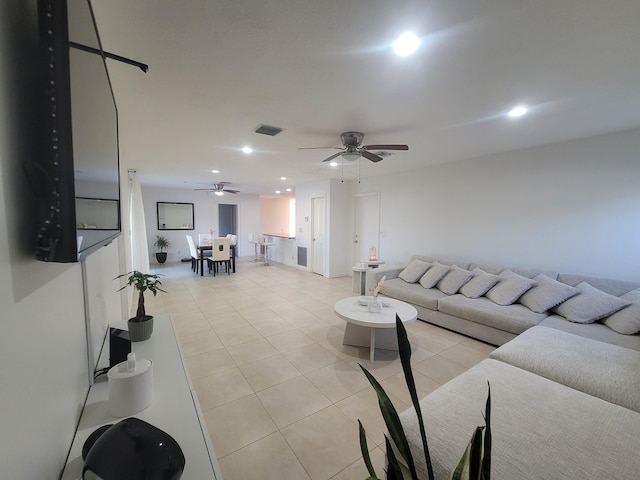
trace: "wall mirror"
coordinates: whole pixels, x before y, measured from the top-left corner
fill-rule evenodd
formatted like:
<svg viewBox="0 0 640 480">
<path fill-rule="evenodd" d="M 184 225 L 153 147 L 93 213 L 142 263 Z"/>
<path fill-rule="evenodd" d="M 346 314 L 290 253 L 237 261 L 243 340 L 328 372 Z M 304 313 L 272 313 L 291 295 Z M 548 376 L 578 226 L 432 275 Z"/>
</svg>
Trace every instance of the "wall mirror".
<svg viewBox="0 0 640 480">
<path fill-rule="evenodd" d="M 77 229 L 84 230 L 120 230 L 120 216 L 119 201 L 112 199 L 104 199 L 80 197 L 76 197 L 75 201 L 76 205 L 76 223 Z"/>
<path fill-rule="evenodd" d="M 194 230 L 194 203 L 157 202 L 157 218 L 158 230 Z"/>
</svg>

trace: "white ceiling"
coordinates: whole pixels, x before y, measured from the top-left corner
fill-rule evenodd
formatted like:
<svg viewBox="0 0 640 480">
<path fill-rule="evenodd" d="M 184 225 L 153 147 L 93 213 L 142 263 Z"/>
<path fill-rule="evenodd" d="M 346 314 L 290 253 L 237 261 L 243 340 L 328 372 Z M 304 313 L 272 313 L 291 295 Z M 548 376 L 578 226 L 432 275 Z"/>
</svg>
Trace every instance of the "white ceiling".
<svg viewBox="0 0 640 480">
<path fill-rule="evenodd" d="M 138 170 L 143 184 L 195 188 L 225 180 L 244 193 L 271 193 L 276 189 L 322 178 L 358 176 L 358 162 L 334 168 L 320 162 L 336 150 L 296 150 L 301 146 L 340 146 L 340 132 L 352 130 L 365 132 L 364 143 L 407 143 L 409 152 L 397 152 L 377 164 L 361 159 L 360 173 L 363 177 L 412 170 L 439 163 L 546 144 L 640 126 L 640 0 L 435 0 L 429 1 L 321 0 L 92 0 L 105 50 L 149 64 L 148 74 L 122 63 L 108 61 L 120 113 L 122 163 Z M 418 53 L 404 59 L 394 55 L 389 44 L 407 29 L 423 38 Z M 532 113 L 514 121 L 503 114 L 517 104 L 529 104 Z M 279 126 L 285 130 L 275 138 L 253 133 L 260 124 Z M 239 149 L 248 144 L 255 152 L 246 156 Z"/>
</svg>

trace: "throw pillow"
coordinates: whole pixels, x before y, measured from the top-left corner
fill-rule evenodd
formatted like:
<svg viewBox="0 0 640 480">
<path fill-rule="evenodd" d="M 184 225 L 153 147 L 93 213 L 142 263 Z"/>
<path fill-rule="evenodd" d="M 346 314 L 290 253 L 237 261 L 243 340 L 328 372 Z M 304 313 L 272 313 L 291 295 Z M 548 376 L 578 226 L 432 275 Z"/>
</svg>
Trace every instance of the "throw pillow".
<svg viewBox="0 0 640 480">
<path fill-rule="evenodd" d="M 591 323 L 608 316 L 631 304 L 631 302 L 596 289 L 586 282 L 582 282 L 576 286 L 581 292 L 580 294 L 571 298 L 554 308 L 553 311 L 570 321 L 578 323 Z"/>
<path fill-rule="evenodd" d="M 431 266 L 421 278 L 420 277 L 419 283 L 425 288 L 432 288 L 446 275 L 450 268 L 450 266 L 440 264 L 437 260 Z"/>
<path fill-rule="evenodd" d="M 453 265 L 449 271 L 445 275 L 436 285 L 439 290 L 448 295 L 452 295 L 458 292 L 459 289 L 470 280 L 473 275 L 473 273 L 456 265 Z"/>
<path fill-rule="evenodd" d="M 533 278 L 538 284 L 520 297 L 519 302 L 527 307 L 532 311 L 536 313 L 543 313 L 572 297 L 579 294 L 580 290 L 571 286 L 552 279 L 544 274 L 540 274 Z"/>
<path fill-rule="evenodd" d="M 421 278 L 431 265 L 431 263 L 422 261 L 417 259 L 413 259 L 410 263 L 403 271 L 398 274 L 398 278 L 400 278 L 406 282 L 411 283 L 415 283 Z"/>
<path fill-rule="evenodd" d="M 640 332 L 640 289 L 636 289 L 621 296 L 620 298 L 632 302 L 632 304 L 605 318 L 603 322 L 606 326 L 619 333 L 628 335 L 632 335 Z"/>
<path fill-rule="evenodd" d="M 510 305 L 513 303 L 527 291 L 536 285 L 536 281 L 532 279 L 524 277 L 515 273 L 507 269 L 499 274 L 500 281 L 486 293 L 486 297 L 498 305 Z"/>
<path fill-rule="evenodd" d="M 461 287 L 460 292 L 468 298 L 480 298 L 499 281 L 499 276 L 486 272 L 481 269 L 476 267 L 472 272 L 473 276 L 466 284 Z"/>
</svg>

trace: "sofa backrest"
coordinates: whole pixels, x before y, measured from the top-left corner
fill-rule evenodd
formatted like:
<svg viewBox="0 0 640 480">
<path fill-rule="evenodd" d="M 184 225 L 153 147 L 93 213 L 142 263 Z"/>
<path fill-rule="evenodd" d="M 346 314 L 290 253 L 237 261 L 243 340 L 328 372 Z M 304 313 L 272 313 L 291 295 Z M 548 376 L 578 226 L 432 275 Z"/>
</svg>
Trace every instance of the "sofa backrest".
<svg viewBox="0 0 640 480">
<path fill-rule="evenodd" d="M 558 280 L 563 283 L 573 286 L 575 286 L 583 281 L 588 283 L 595 288 L 612 295 L 620 296 L 633 290 L 640 288 L 640 283 L 631 282 L 595 277 L 580 275 L 564 274 L 560 274 Z"/>
<path fill-rule="evenodd" d="M 501 273 L 503 270 L 508 269 L 517 274 L 527 278 L 533 278 L 540 274 L 544 274 L 552 279 L 557 280 L 559 275 L 558 272 L 541 270 L 536 269 L 513 267 L 509 267 L 487 264 L 480 264 L 472 263 L 469 268 L 472 270 L 477 267 L 489 273 L 497 275 Z"/>
<path fill-rule="evenodd" d="M 446 258 L 442 259 L 443 258 L 437 258 L 429 256 L 419 255 L 411 255 L 410 261 L 417 259 L 426 262 L 432 263 L 436 261 L 444 265 L 448 265 L 450 266 L 454 264 L 463 269 L 468 269 L 471 264 L 467 262 L 454 260 Z"/>
</svg>

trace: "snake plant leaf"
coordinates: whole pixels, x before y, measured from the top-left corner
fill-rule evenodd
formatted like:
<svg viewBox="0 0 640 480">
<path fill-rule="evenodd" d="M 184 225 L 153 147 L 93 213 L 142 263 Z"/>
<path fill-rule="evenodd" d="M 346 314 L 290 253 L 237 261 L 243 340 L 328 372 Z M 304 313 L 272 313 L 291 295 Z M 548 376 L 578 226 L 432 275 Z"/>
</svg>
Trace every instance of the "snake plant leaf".
<svg viewBox="0 0 640 480">
<path fill-rule="evenodd" d="M 385 434 L 385 440 L 387 456 L 388 461 L 387 480 L 403 480 L 402 470 L 398 461 L 396 457 L 390 442 L 387 436 Z"/>
<path fill-rule="evenodd" d="M 417 417 L 422 441 L 424 455 L 426 462 L 428 477 L 429 480 L 434 480 L 433 470 L 421 408 L 420 406 L 410 362 L 411 353 L 411 347 L 406 330 L 400 318 L 396 312 L 396 328 L 398 341 L 399 353 L 406 382 Z"/>
<path fill-rule="evenodd" d="M 378 397 L 379 405 L 385 424 L 390 435 L 400 454 L 406 462 L 410 471 L 412 480 L 418 479 L 414 461 L 410 449 L 408 442 L 397 412 L 388 396 L 382 387 L 366 368 L 359 364 L 365 375 L 374 389 Z"/>
<path fill-rule="evenodd" d="M 477 435 L 482 435 L 482 427 L 477 427 L 475 431 L 467 445 L 463 454 L 458 464 L 450 476 L 450 480 L 462 480 L 465 476 L 470 467 L 472 446 Z M 470 475 L 469 474 L 469 479 L 477 480 Z"/>
<path fill-rule="evenodd" d="M 360 444 L 361 451 L 365 465 L 368 471 L 369 475 L 368 480 L 378 480 L 373 466 L 370 457 L 368 449 L 365 430 L 360 420 L 358 418 Z"/>
<path fill-rule="evenodd" d="M 469 480 L 480 480 L 482 470 L 483 454 L 482 449 L 483 441 L 483 437 L 482 433 L 485 427 L 477 427 L 470 441 L 471 446 L 469 458 Z"/>
<path fill-rule="evenodd" d="M 485 409 L 485 413 L 484 417 L 486 426 L 484 434 L 484 449 L 482 469 L 482 476 L 484 480 L 490 480 L 491 464 L 492 439 L 491 428 L 491 393 L 489 380 L 487 381 L 488 387 L 488 394 Z"/>
</svg>

